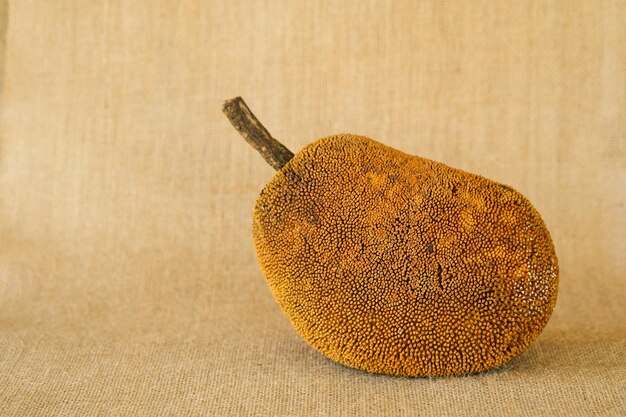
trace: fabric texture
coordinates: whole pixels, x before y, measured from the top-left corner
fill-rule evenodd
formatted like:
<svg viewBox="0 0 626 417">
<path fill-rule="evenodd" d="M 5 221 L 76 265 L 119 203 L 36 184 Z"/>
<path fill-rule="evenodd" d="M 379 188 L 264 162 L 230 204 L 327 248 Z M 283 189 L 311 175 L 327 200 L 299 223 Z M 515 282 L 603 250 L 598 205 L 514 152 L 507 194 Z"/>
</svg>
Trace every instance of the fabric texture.
<svg viewBox="0 0 626 417">
<path fill-rule="evenodd" d="M 111 415 L 319 416 L 412 415 L 481 416 L 626 415 L 626 239 L 626 1 L 488 2 L 345 1 L 341 2 L 251 1 L 4 1 L 0 2 L 1 125 L 0 148 L 0 416 Z M 223 100 L 242 95 L 270 132 L 294 152 L 318 137 L 338 133 L 352 133 L 510 185 L 527 196 L 542 215 L 554 241 L 560 264 L 559 298 L 553 316 L 539 339 L 521 356 L 495 371 L 457 378 L 402 378 L 368 374 L 335 364 L 315 352 L 299 338 L 273 300 L 256 260 L 250 231 L 254 200 L 274 172 L 234 130 L 220 111 Z"/>
</svg>

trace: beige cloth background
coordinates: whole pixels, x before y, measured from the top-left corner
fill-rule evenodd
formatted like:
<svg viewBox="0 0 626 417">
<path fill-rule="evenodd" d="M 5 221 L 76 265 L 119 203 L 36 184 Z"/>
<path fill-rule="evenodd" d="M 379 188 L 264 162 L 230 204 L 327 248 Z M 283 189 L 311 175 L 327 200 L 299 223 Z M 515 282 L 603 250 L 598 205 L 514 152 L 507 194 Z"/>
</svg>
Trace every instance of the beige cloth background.
<svg viewBox="0 0 626 417">
<path fill-rule="evenodd" d="M 373 1 L 313 2 L 279 1 L 4 1 L 0 7 L 2 43 L 2 108 L 0 151 L 0 416 L 277 415 L 361 416 L 464 415 L 626 415 L 625 209 L 626 185 L 626 1 L 459 1 L 455 2 Z M 367 135 L 403 151 L 438 160 L 510 185 L 527 195 L 543 216 L 553 236 L 561 264 L 560 296 L 554 315 L 542 336 L 526 353 L 499 370 L 463 378 L 411 379 L 371 375 L 339 366 L 320 356 L 299 339 L 272 299 L 256 261 L 251 238 L 251 214 L 256 196 L 274 172 L 237 134 L 220 112 L 222 100 L 241 94 L 274 135 L 295 151 L 319 136 L 344 132 Z"/>
</svg>

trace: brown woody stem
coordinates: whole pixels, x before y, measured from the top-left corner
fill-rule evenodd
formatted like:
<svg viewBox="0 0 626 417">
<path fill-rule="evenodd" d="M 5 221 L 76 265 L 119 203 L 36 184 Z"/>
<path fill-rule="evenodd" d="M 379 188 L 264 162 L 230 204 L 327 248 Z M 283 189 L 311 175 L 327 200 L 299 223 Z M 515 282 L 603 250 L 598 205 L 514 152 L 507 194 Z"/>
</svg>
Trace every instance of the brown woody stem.
<svg viewBox="0 0 626 417">
<path fill-rule="evenodd" d="M 223 111 L 231 123 L 249 144 L 254 147 L 273 168 L 279 170 L 295 155 L 271 135 L 268 131 L 254 115 L 240 96 L 226 101 L 223 106 Z"/>
</svg>

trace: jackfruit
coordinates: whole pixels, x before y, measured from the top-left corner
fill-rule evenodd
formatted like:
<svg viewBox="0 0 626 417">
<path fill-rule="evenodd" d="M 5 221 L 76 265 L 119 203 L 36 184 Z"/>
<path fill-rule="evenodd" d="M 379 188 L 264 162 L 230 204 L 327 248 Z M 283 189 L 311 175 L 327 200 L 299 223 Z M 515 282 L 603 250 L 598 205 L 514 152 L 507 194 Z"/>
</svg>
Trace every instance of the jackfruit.
<svg viewBox="0 0 626 417">
<path fill-rule="evenodd" d="M 259 263 L 274 297 L 299 334 L 311 347 L 340 364 L 374 373 L 408 376 L 447 376 L 479 372 L 502 365 L 525 350 L 543 330 L 557 301 L 558 263 L 551 237 L 538 212 L 523 195 L 508 186 L 420 157 L 408 155 L 365 137 L 343 133 L 318 139 L 294 155 L 279 151 L 285 160 L 272 163 L 279 170 L 261 192 L 253 213 L 253 237 Z M 255 125 L 245 121 L 254 115 L 242 116 L 243 101 L 239 98 L 227 101 L 224 110 L 234 124 L 250 142 Z M 276 140 L 267 134 L 265 150 Z"/>
</svg>

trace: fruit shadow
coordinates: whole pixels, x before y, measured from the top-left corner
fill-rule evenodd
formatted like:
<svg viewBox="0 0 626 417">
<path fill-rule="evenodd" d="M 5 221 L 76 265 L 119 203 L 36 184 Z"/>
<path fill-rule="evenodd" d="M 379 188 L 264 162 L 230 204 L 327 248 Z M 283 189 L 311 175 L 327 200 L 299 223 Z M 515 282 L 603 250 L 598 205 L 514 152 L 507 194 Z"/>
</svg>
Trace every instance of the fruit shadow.
<svg viewBox="0 0 626 417">
<path fill-rule="evenodd" d="M 582 332 L 574 331 L 565 331 L 551 332 L 543 335 L 520 356 L 492 372 L 534 372 L 544 370 L 562 370 L 573 369 L 577 370 L 594 369 L 626 369 L 626 362 L 622 359 L 626 351 L 626 333 L 617 330 L 612 332 Z"/>
</svg>

